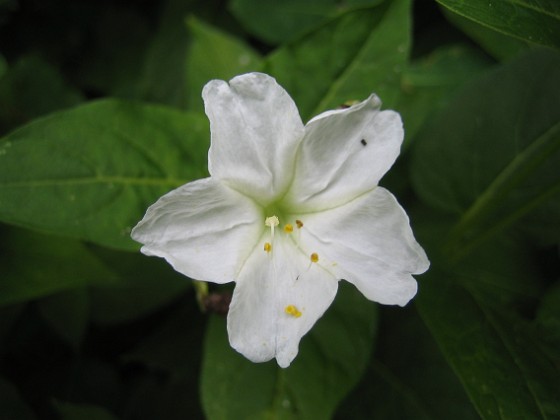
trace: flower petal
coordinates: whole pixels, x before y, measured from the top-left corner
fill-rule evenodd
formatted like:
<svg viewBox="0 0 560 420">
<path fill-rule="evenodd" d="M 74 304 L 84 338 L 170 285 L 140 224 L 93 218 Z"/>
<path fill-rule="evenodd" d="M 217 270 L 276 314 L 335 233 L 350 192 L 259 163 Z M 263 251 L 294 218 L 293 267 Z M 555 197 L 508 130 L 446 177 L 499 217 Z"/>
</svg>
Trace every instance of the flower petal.
<svg viewBox="0 0 560 420">
<path fill-rule="evenodd" d="M 262 210 L 248 198 L 210 178 L 189 183 L 166 194 L 148 209 L 144 219 L 132 230 L 132 238 L 144 244 L 141 250 L 144 254 L 163 257 L 179 272 L 194 279 L 219 283 L 232 282 L 242 263 L 253 249 L 264 229 L 262 221 Z"/>
<path fill-rule="evenodd" d="M 324 112 L 313 119 L 305 126 L 305 135 L 299 151 L 294 180 L 285 199 L 294 206 L 304 211 L 330 208 L 347 202 L 373 188 L 392 165 L 398 156 L 404 135 L 401 118 L 398 113 L 391 111 L 379 111 L 381 103 L 377 96 L 371 95 L 367 100 L 347 109 Z"/>
<path fill-rule="evenodd" d="M 226 182 L 234 188 L 244 192 L 266 205 L 276 196 L 286 190 L 293 173 L 293 164 L 296 152 L 304 130 L 296 105 L 286 91 L 270 76 L 259 73 L 250 73 L 233 78 L 229 83 L 218 80 L 211 81 L 202 89 L 206 113 L 210 119 L 212 140 L 209 155 L 209 170 L 213 178 Z"/>
<path fill-rule="evenodd" d="M 416 241 L 411 230 L 408 217 L 393 195 L 382 187 L 377 187 L 373 190 L 342 206 L 323 212 L 297 216 L 304 224 L 301 230 L 301 247 L 318 250 L 326 266 L 331 268 L 338 278 L 343 278 L 352 283 L 369 299 L 384 304 L 395 304 L 403 306 L 416 294 L 417 284 L 411 274 L 421 274 L 429 268 L 429 262 L 423 249 Z"/>
<path fill-rule="evenodd" d="M 338 280 L 330 273 L 311 261 L 295 247 L 290 239 L 279 235 L 275 238 L 270 254 L 263 251 L 264 241 L 249 258 L 239 275 L 228 315 L 228 331 L 231 346 L 253 362 L 263 362 L 276 357 L 279 366 L 287 367 L 296 356 L 300 340 L 327 309 L 336 295 Z"/>
</svg>

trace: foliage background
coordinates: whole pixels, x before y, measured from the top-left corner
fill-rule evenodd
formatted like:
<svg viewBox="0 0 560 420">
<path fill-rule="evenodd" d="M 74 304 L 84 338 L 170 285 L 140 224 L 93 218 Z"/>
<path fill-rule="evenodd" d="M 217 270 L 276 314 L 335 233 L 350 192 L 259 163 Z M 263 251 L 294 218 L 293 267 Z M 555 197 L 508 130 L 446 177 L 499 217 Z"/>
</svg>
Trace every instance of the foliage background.
<svg viewBox="0 0 560 420">
<path fill-rule="evenodd" d="M 553 0 L 438 0 L 321 0 L 139 1 L 0 0 L 0 268 L 0 417 L 8 419 L 323 419 L 461 419 L 560 418 L 560 171 L 560 3 Z M 408 212 L 416 234 L 433 263 L 429 273 L 419 277 L 419 296 L 405 309 L 374 305 L 345 283 L 331 310 L 302 341 L 300 354 L 291 367 L 281 371 L 274 362 L 254 365 L 235 353 L 227 343 L 224 318 L 213 310 L 200 311 L 192 284 L 159 259 L 143 257 L 128 234 L 150 203 L 177 185 L 205 176 L 209 129 L 199 94 L 206 81 L 256 70 L 271 74 L 292 94 L 305 121 L 317 113 L 378 92 L 387 107 L 401 112 L 407 130 L 403 153 L 382 184 L 394 192 Z M 210 287 L 216 299 L 227 295 L 231 289 Z"/>
</svg>

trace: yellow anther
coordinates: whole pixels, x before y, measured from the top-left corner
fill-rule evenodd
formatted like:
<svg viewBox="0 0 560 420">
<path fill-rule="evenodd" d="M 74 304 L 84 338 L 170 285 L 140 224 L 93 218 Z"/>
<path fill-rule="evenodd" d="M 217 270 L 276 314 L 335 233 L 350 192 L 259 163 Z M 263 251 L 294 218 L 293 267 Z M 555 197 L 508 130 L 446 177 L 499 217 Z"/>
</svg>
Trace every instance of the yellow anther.
<svg viewBox="0 0 560 420">
<path fill-rule="evenodd" d="M 272 245 L 268 242 L 267 241 L 264 245 L 264 251 L 268 252 L 267 253 L 271 252 L 272 249 Z"/>
<path fill-rule="evenodd" d="M 302 314 L 302 313 L 296 306 L 292 305 L 289 305 L 285 307 L 285 313 L 296 318 L 299 318 Z"/>
<path fill-rule="evenodd" d="M 284 227 L 284 231 L 287 233 L 289 233 L 293 232 L 293 226 L 290 224 L 286 224 Z"/>
<path fill-rule="evenodd" d="M 310 257 L 311 262 L 315 263 L 319 261 L 319 257 L 317 253 L 312 253 Z"/>
<path fill-rule="evenodd" d="M 295 223 L 296 221 L 296 225 L 298 229 L 301 229 L 303 226 L 303 222 L 300 220 L 296 220 Z"/>
</svg>

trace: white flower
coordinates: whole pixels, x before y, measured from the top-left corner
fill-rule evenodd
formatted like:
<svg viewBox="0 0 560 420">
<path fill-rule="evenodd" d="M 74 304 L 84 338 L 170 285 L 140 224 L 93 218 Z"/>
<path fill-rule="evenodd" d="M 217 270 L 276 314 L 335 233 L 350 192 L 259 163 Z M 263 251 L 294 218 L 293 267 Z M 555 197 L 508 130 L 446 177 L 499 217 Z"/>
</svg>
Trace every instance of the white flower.
<svg viewBox="0 0 560 420">
<path fill-rule="evenodd" d="M 178 271 L 191 278 L 218 283 L 237 282 L 227 319 L 231 346 L 256 363 L 276 358 L 280 367 L 287 367 L 298 353 L 299 342 L 334 300 L 340 278 L 352 282 L 368 299 L 384 304 L 405 305 L 417 292 L 417 283 L 411 275 L 423 273 L 430 266 L 426 255 L 413 236 L 407 215 L 391 193 L 376 184 L 398 157 L 403 137 L 400 115 L 392 111 L 380 111 L 380 100 L 374 95 L 350 108 L 325 112 L 303 125 L 293 99 L 269 76 L 256 72 L 235 77 L 229 83 L 213 79 L 203 89 L 205 108 L 211 124 L 211 145 L 208 158 L 211 177 L 191 182 L 166 194 L 148 209 L 144 218 L 133 230 L 132 237 L 143 244 L 142 253 L 163 257 Z"/>
</svg>

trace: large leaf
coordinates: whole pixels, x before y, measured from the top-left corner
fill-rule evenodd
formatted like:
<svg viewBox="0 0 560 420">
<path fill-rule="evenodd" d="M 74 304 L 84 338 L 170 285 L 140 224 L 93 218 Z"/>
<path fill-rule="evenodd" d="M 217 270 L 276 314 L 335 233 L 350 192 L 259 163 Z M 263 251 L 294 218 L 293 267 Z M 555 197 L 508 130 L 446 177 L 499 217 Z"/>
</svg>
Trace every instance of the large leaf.
<svg viewBox="0 0 560 420">
<path fill-rule="evenodd" d="M 117 278 L 107 265 L 90 253 L 83 244 L 76 240 L 64 239 L 37 234 L 22 229 L 2 229 L 2 241 L 0 245 L 0 264 L 2 268 L 2 275 L 0 279 L 0 306 L 22 302 L 52 295 L 59 292 L 75 289 L 94 284 L 104 284 L 109 285 L 117 282 Z"/>
<path fill-rule="evenodd" d="M 147 257 L 139 253 L 128 253 L 103 249 L 93 249 L 91 253 L 109 266 L 118 278 L 118 282 L 104 285 L 100 284 L 92 285 L 90 296 L 91 318 L 94 323 L 101 325 L 111 325 L 131 321 L 155 311 L 183 294 L 191 285 L 191 281 L 181 274 L 175 271 L 161 258 Z"/>
<path fill-rule="evenodd" d="M 560 64 L 560 55 L 550 50 L 541 50 L 527 54 L 505 66 L 499 68 L 472 84 L 419 135 L 412 165 L 412 181 L 417 192 L 430 206 L 461 216 L 452 236 L 449 251 L 457 256 L 467 253 L 482 241 L 518 220 L 540 205 L 557 207 L 560 184 L 560 173 L 557 169 L 560 164 L 560 109 L 557 105 L 560 101 L 560 80 L 557 75 Z M 549 223 L 553 229 L 550 234 L 560 239 L 558 214 L 549 213 L 552 219 L 532 220 L 532 224 Z"/>
<path fill-rule="evenodd" d="M 560 48 L 560 3 L 554 0 L 502 0 L 496 1 L 474 0 L 467 1 L 461 0 L 436 0 L 441 4 L 452 11 L 467 18 L 507 35 L 533 43 Z"/>
<path fill-rule="evenodd" d="M 465 420 L 473 420 L 479 418 L 458 379 L 439 350 L 436 343 L 416 311 L 413 304 L 403 309 L 385 306 L 381 307 L 379 331 L 375 353 L 360 384 L 343 403 L 336 412 L 335 420 L 356 419 L 372 419 L 395 420 L 407 419 L 430 420 L 442 419 Z"/>
<path fill-rule="evenodd" d="M 295 99 L 303 119 L 305 120 L 325 110 L 335 108 L 349 101 L 362 100 L 374 92 L 378 94 L 386 107 L 394 106 L 400 90 L 400 77 L 408 58 L 410 43 L 410 0 L 395 0 L 376 7 L 346 13 L 302 38 L 279 49 L 269 56 L 266 63 L 266 71 L 276 77 Z"/>
<path fill-rule="evenodd" d="M 202 379 L 202 400 L 205 412 L 209 419 L 235 419 L 244 418 L 261 419 L 276 418 L 321 419 L 330 417 L 340 401 L 358 381 L 366 365 L 372 345 L 376 321 L 376 308 L 351 286 L 342 284 L 334 304 L 301 342 L 299 355 L 288 369 L 280 369 L 274 361 L 262 364 L 253 364 L 230 348 L 227 338 L 225 320 L 215 317 L 211 319 L 205 340 Z"/>
<path fill-rule="evenodd" d="M 88 104 L 69 111 L 61 112 L 36 121 L 12 133 L 0 141 L 0 221 L 53 233 L 84 239 L 115 248 L 131 250 L 139 248 L 130 238 L 130 230 L 140 219 L 148 206 L 166 192 L 190 180 L 205 176 L 209 133 L 207 120 L 202 114 L 184 113 L 165 107 L 138 104 L 114 100 L 106 100 Z"/>
<path fill-rule="evenodd" d="M 332 0 L 308 0 L 304 2 L 296 0 L 277 1 L 273 0 L 264 0 L 256 2 L 251 0 L 233 0 L 230 7 L 232 11 L 250 32 L 267 42 L 274 44 L 279 44 L 293 39 L 335 16 L 349 10 L 366 6 L 378 4 L 384 0 L 350 0 L 343 2 Z"/>
<path fill-rule="evenodd" d="M 414 61 L 403 71 L 401 86 L 402 90 L 397 109 L 403 117 L 407 144 L 415 135 L 427 118 L 445 106 L 456 91 L 468 81 L 479 74 L 489 66 L 489 61 L 478 51 L 463 45 L 455 45 L 442 47 L 421 58 Z"/>
<path fill-rule="evenodd" d="M 481 46 L 484 50 L 497 59 L 504 61 L 510 59 L 534 45 L 524 41 L 504 34 L 496 31 L 448 10 L 449 9 L 442 8 L 445 15 L 451 23 L 460 29 Z"/>
<path fill-rule="evenodd" d="M 445 355 L 461 380 L 482 418 L 489 419 L 520 418 L 536 418 L 551 419 L 560 417 L 560 404 L 558 400 L 560 393 L 559 370 L 556 362 L 560 356 L 557 348 L 553 357 L 545 347 L 535 328 L 520 317 L 497 307 L 495 303 L 457 285 L 453 285 L 443 279 L 454 279 L 452 273 L 432 271 L 424 286 L 423 292 L 417 301 L 422 315 L 441 347 Z"/>
</svg>

